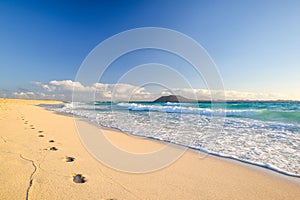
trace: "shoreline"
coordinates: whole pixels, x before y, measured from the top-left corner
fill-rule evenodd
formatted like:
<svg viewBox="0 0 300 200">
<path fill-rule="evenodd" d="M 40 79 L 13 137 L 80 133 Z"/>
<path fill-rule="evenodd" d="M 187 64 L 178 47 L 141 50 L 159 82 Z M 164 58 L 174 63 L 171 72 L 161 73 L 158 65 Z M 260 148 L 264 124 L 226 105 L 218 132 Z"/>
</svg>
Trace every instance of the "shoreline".
<svg viewBox="0 0 300 200">
<path fill-rule="evenodd" d="M 259 167 L 220 157 L 210 155 L 199 161 L 199 151 L 191 150 L 186 151 L 180 158 L 170 165 L 157 171 L 144 174 L 133 174 L 117 171 L 106 166 L 92 157 L 83 146 L 76 131 L 75 123 L 72 117 L 54 113 L 38 106 L 29 105 L 44 101 L 4 100 L 0 99 L 0 123 L 1 135 L 0 146 L 1 162 L 0 171 L 5 172 L 0 178 L 4 186 L 0 188 L 1 198 L 6 199 L 18 199 L 26 197 L 26 191 L 29 187 L 28 197 L 35 199 L 99 199 L 104 198 L 127 199 L 197 199 L 201 198 L 206 199 L 296 199 L 300 197 L 300 183 L 288 180 L 287 176 Z M 105 135 L 118 146 L 130 152 L 141 151 L 150 151 L 164 147 L 162 142 L 130 135 L 112 130 L 101 130 Z M 72 182 L 73 173 L 82 174 L 86 179 L 85 183 L 79 184 Z M 85 122 L 86 131 L 95 131 L 99 133 L 99 127 Z M 65 162 L 65 156 L 70 156 L 75 158 L 74 162 L 69 163 Z M 49 150 L 52 146 L 57 147 L 56 151 Z M 36 171 L 33 171 L 33 163 L 36 167 Z M 48 143 L 53 139 L 55 143 Z M 20 155 L 27 160 L 21 159 Z M 39 137 L 42 133 L 43 137 Z"/>
<path fill-rule="evenodd" d="M 235 162 L 238 164 L 244 164 L 244 166 L 249 167 L 257 167 L 257 170 L 266 170 L 266 172 L 271 172 L 270 174 L 278 175 L 282 175 L 282 178 L 288 179 L 288 180 L 298 184 L 300 184 L 300 175 L 292 174 L 273 167 L 269 167 L 263 164 L 260 164 L 253 162 L 245 160 L 241 160 L 241 159 L 230 156 L 223 155 L 216 153 L 210 152 L 192 147 L 175 143 L 168 141 L 162 140 L 152 137 L 148 137 L 140 135 L 134 135 L 123 131 L 117 128 L 106 127 L 99 124 L 95 122 L 89 121 L 88 119 L 69 113 L 65 113 L 53 111 L 57 114 L 72 117 L 81 120 L 94 126 L 100 129 L 114 131 L 121 132 L 119 133 L 125 134 L 132 137 L 138 137 L 136 138 L 146 139 L 154 141 L 165 144 L 170 144 L 178 146 L 186 149 L 187 150 L 194 151 L 200 154 L 207 154 L 211 156 L 229 161 Z M 44 109 L 46 107 L 40 106 Z M 48 110 L 47 107 L 46 110 Z"/>
</svg>

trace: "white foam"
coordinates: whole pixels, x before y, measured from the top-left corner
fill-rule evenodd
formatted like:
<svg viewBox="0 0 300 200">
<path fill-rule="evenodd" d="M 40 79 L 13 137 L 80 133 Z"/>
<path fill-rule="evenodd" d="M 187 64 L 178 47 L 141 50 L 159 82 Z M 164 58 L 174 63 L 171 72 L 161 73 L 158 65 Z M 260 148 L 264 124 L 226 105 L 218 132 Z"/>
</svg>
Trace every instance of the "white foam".
<svg viewBox="0 0 300 200">
<path fill-rule="evenodd" d="M 185 113 L 205 115 L 223 116 L 224 115 L 236 116 L 245 115 L 252 115 L 260 113 L 262 111 L 252 109 L 238 110 L 217 109 L 204 108 L 194 107 L 190 107 L 182 106 L 182 103 L 170 103 L 168 102 L 164 105 L 166 106 L 158 105 L 139 104 L 135 103 L 120 103 L 117 105 L 126 107 L 130 110 L 135 111 L 154 111 L 172 113 Z"/>
</svg>

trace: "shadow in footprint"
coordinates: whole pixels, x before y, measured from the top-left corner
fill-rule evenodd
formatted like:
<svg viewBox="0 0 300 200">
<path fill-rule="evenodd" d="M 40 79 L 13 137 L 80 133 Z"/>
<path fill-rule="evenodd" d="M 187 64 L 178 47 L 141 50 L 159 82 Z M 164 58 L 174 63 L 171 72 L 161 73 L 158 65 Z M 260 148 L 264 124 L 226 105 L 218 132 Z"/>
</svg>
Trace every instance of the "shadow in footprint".
<svg viewBox="0 0 300 200">
<path fill-rule="evenodd" d="M 78 183 L 85 183 L 86 182 L 86 178 L 83 176 L 81 175 L 83 174 L 75 174 L 77 175 L 73 175 L 73 182 Z"/>
<path fill-rule="evenodd" d="M 49 140 L 49 143 L 54 143 L 56 141 L 53 140 Z"/>
<path fill-rule="evenodd" d="M 44 135 L 40 134 L 42 135 L 38 135 L 38 137 L 44 137 Z"/>
<path fill-rule="evenodd" d="M 59 150 L 55 147 L 51 147 L 50 150 L 52 151 L 56 151 Z"/>
<path fill-rule="evenodd" d="M 42 133 L 44 132 L 40 130 L 39 132 L 38 130 L 38 133 Z"/>
</svg>

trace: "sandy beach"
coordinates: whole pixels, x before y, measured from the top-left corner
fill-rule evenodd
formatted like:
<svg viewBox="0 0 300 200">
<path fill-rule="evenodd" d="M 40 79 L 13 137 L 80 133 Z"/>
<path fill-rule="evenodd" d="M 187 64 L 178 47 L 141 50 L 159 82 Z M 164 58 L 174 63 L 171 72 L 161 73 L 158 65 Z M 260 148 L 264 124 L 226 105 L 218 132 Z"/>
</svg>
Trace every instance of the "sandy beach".
<svg viewBox="0 0 300 200">
<path fill-rule="evenodd" d="M 18 199 L 116 199 L 120 200 L 147 199 L 273 199 L 300 199 L 300 184 L 290 181 L 282 175 L 251 167 L 228 160 L 210 156 L 200 159 L 198 153 L 190 150 L 185 152 L 176 162 L 169 166 L 154 172 L 142 174 L 136 174 L 121 172 L 110 168 L 100 162 L 90 155 L 79 139 L 73 117 L 60 115 L 37 106 L 37 104 L 62 103 L 58 101 L 0 99 L 0 183 L 0 199 L 7 200 Z M 120 132 L 105 129 L 101 131 L 97 126 L 82 122 L 86 128 L 87 133 L 91 130 L 104 134 L 115 145 L 129 152 L 142 153 L 148 152 L 163 148 L 165 144 L 155 141 L 130 136 Z M 75 183 L 72 177 L 77 174 L 81 174 L 85 183 Z"/>
</svg>

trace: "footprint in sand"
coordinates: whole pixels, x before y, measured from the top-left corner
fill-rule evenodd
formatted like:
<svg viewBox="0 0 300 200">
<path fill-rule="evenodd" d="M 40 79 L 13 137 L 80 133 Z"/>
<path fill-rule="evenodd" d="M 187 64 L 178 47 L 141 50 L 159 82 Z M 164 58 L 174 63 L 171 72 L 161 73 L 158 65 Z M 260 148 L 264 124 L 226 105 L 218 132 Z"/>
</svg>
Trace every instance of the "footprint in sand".
<svg viewBox="0 0 300 200">
<path fill-rule="evenodd" d="M 55 147 L 51 147 L 50 150 L 52 151 L 56 151 L 59 150 Z"/>
<path fill-rule="evenodd" d="M 73 182 L 78 183 L 85 183 L 87 181 L 85 177 L 81 174 L 74 174 L 73 177 Z"/>
<path fill-rule="evenodd" d="M 38 130 L 38 133 L 42 133 L 44 132 L 40 130 L 39 132 Z"/>
<path fill-rule="evenodd" d="M 65 163 L 66 162 L 72 162 L 76 159 L 75 158 L 67 156 L 64 158 Z"/>
<path fill-rule="evenodd" d="M 47 141 L 50 143 L 54 143 L 56 141 L 52 140 Z"/>
<path fill-rule="evenodd" d="M 37 136 L 39 137 L 43 137 L 45 136 L 41 134 L 39 135 Z"/>
</svg>

